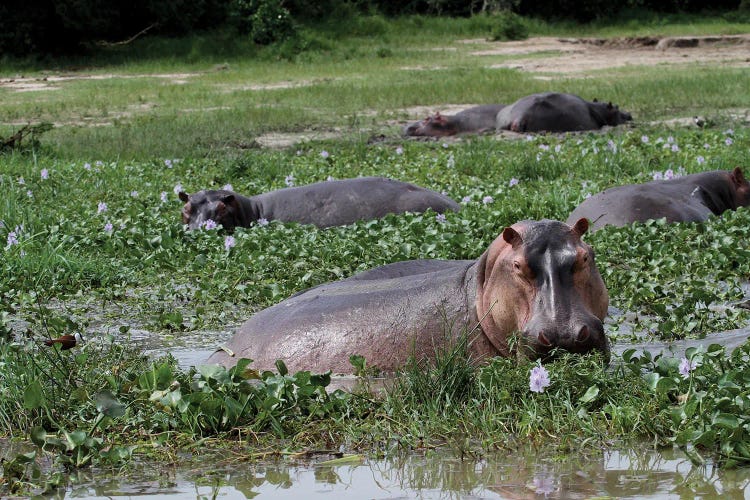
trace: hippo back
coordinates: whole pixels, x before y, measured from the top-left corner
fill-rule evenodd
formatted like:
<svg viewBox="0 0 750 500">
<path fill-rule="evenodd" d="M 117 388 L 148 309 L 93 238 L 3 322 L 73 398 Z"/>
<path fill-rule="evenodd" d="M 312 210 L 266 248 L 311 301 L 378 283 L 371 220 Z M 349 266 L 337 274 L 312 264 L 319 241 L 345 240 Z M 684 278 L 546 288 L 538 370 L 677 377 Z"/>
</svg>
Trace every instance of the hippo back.
<svg viewBox="0 0 750 500">
<path fill-rule="evenodd" d="M 351 372 L 350 355 L 363 355 L 370 365 L 386 371 L 393 371 L 404 365 L 411 354 L 420 359 L 434 359 L 436 349 L 463 328 L 477 321 L 471 314 L 474 297 L 468 284 L 475 261 L 417 261 L 412 270 L 411 260 L 375 269 L 347 279 L 318 286 L 296 295 L 258 313 L 241 326 L 226 347 L 235 355 L 230 357 L 225 350 L 218 351 L 209 359 L 209 363 L 235 364 L 238 358 L 251 358 L 258 369 L 273 369 L 276 359 L 283 359 L 290 370 Z"/>
<path fill-rule="evenodd" d="M 296 222 L 324 227 L 350 224 L 360 220 L 376 219 L 392 213 L 415 212 L 423 212 L 430 209 L 440 213 L 449 210 L 459 211 L 460 207 L 455 201 L 444 195 L 412 184 L 380 177 L 364 177 L 320 182 L 304 186 L 287 188 L 251 197 L 260 209 L 260 217 L 288 222 Z"/>
</svg>

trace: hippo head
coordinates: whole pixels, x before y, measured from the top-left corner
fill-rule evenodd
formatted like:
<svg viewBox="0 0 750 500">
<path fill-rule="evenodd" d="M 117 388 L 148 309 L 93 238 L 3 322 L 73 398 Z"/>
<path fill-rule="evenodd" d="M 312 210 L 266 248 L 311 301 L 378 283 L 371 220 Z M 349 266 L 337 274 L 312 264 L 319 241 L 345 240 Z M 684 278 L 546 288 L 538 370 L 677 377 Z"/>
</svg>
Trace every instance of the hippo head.
<svg viewBox="0 0 750 500">
<path fill-rule="evenodd" d="M 593 249 L 580 239 L 589 227 L 588 219 L 581 219 L 572 227 L 557 221 L 523 221 L 506 228 L 479 260 L 476 306 L 482 329 L 497 351 L 504 355 L 510 355 L 508 336 L 520 331 L 518 350 L 531 358 L 544 357 L 556 347 L 577 353 L 599 350 L 609 357 L 609 345 L 604 333 L 602 321 L 606 315 L 608 304 L 607 290 L 595 264 Z"/>
<path fill-rule="evenodd" d="M 404 127 L 402 135 L 409 136 L 441 137 L 453 135 L 457 132 L 454 124 L 438 112 L 434 116 L 429 116 L 423 120 L 415 122 Z"/>
<path fill-rule="evenodd" d="M 735 167 L 730 174 L 730 180 L 735 192 L 736 207 L 750 207 L 750 183 L 744 176 L 741 167 Z"/>
<path fill-rule="evenodd" d="M 190 195 L 184 192 L 179 192 L 179 197 L 185 204 L 182 211 L 182 217 L 183 223 L 188 225 L 188 229 L 197 229 L 206 225 L 209 220 L 221 225 L 228 231 L 233 231 L 238 224 L 238 220 L 240 207 L 233 192 L 225 190 L 203 190 Z"/>
</svg>

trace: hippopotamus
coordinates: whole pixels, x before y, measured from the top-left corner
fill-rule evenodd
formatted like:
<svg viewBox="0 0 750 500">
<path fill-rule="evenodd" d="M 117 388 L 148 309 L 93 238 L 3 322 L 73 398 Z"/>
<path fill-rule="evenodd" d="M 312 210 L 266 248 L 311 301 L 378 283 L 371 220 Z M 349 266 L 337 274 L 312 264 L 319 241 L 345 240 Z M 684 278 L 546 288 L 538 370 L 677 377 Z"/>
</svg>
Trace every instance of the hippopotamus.
<svg viewBox="0 0 750 500">
<path fill-rule="evenodd" d="M 236 227 L 247 227 L 260 219 L 313 224 L 321 228 L 354 223 L 359 220 L 381 218 L 390 213 L 421 212 L 431 209 L 439 213 L 449 210 L 458 211 L 461 206 L 446 195 L 408 183 L 380 177 L 362 177 L 349 179 L 325 181 L 303 186 L 286 188 L 248 197 L 226 190 L 204 190 L 190 195 L 180 191 L 179 198 L 185 203 L 182 213 L 183 222 L 191 229 L 201 228 L 209 219 L 231 231 Z"/>
<path fill-rule="evenodd" d="M 506 106 L 502 104 L 490 104 L 469 108 L 454 115 L 443 115 L 439 112 L 422 120 L 410 124 L 404 127 L 402 135 L 409 136 L 441 137 L 467 133 L 479 133 L 494 130 L 498 112 Z"/>
<path fill-rule="evenodd" d="M 572 94 L 547 92 L 526 96 L 497 112 L 496 123 L 497 130 L 509 130 L 520 133 L 529 132 L 567 132 L 572 131 L 595 130 L 607 125 L 614 126 L 633 120 L 631 114 L 619 110 L 618 106 L 596 101 L 587 101 L 580 97 Z"/>
<path fill-rule="evenodd" d="M 472 361 L 479 363 L 495 356 L 528 356 L 532 358 L 546 358 L 557 348 L 580 354 L 597 349 L 608 356 L 609 346 L 602 324 L 608 308 L 608 293 L 594 261 L 593 249 L 581 239 L 588 228 L 588 221 L 582 218 L 572 226 L 553 220 L 522 221 L 505 228 L 478 260 L 418 260 L 397 262 L 300 292 L 256 314 L 243 324 L 226 345 L 210 356 L 207 362 L 232 366 L 241 358 L 253 359 L 256 370 L 273 369 L 276 360 L 281 359 L 291 371 L 307 370 L 319 372 L 351 373 L 350 355 L 362 355 L 370 366 L 385 372 L 396 372 L 413 356 L 420 361 L 434 360 L 440 350 L 450 345 L 465 331 L 470 337 L 468 348 Z M 518 342 L 509 342 L 512 335 L 518 335 Z"/>
<path fill-rule="evenodd" d="M 693 174 L 666 180 L 657 180 L 641 184 L 627 185 L 610 188 L 585 200 L 573 210 L 567 220 L 574 221 L 584 217 L 589 219 L 592 225 L 592 231 L 600 229 L 606 225 L 624 226 L 636 221 L 643 222 L 652 219 L 666 218 L 667 222 L 694 222 L 703 221 L 713 215 L 719 215 L 727 210 L 735 210 L 740 207 L 750 206 L 750 183 L 745 179 L 741 169 L 737 167 L 730 171 L 720 170 Z"/>
</svg>

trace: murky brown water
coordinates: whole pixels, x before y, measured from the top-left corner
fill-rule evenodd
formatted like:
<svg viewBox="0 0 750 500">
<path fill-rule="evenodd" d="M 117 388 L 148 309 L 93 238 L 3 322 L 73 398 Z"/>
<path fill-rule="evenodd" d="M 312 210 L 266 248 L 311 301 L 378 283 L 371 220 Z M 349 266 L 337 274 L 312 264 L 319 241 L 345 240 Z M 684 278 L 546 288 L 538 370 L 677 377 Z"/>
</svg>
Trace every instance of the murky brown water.
<svg viewBox="0 0 750 500">
<path fill-rule="evenodd" d="M 492 455 L 480 459 L 459 457 L 438 452 L 405 455 L 387 460 L 364 460 L 358 463 L 334 466 L 307 462 L 245 463 L 238 459 L 235 463 L 199 467 L 150 465 L 123 475 L 86 470 L 78 471 L 69 476 L 69 485 L 56 491 L 51 497 L 92 499 L 117 497 L 130 498 L 211 498 L 234 499 L 261 497 L 284 498 L 340 497 L 364 499 L 431 498 L 490 499 L 551 498 L 568 499 L 598 498 L 602 497 L 652 499 L 705 498 L 750 498 L 750 469 L 720 470 L 712 465 L 694 466 L 680 450 L 670 448 L 657 450 L 643 446 L 635 449 L 607 451 L 600 454 L 558 456 L 553 450 L 529 449 L 510 454 Z"/>
</svg>

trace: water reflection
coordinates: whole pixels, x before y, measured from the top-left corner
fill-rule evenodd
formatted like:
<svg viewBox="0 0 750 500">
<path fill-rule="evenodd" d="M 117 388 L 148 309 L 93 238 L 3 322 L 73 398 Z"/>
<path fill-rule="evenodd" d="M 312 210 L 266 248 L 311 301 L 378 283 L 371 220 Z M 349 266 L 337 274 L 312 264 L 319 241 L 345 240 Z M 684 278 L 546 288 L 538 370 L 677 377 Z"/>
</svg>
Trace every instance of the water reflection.
<svg viewBox="0 0 750 500">
<path fill-rule="evenodd" d="M 110 476 L 94 470 L 81 471 L 70 477 L 70 487 L 57 493 L 57 498 L 152 498 L 156 496 L 174 498 L 219 498 L 226 499 L 263 497 L 274 498 L 308 498 L 317 496 L 384 499 L 409 498 L 483 499 L 488 498 L 524 499 L 529 498 L 572 499 L 598 497 L 666 499 L 689 498 L 744 498 L 750 494 L 750 469 L 722 471 L 711 465 L 695 467 L 680 450 L 670 448 L 659 450 L 641 448 L 609 451 L 593 455 L 559 455 L 552 450 L 528 449 L 512 453 L 490 455 L 481 459 L 465 459 L 439 452 L 405 455 L 386 460 L 367 460 L 355 465 L 318 465 L 308 462 L 250 463 L 214 464 L 208 469 L 204 466 L 148 467 L 125 476 Z"/>
</svg>

